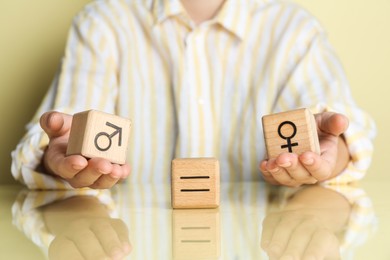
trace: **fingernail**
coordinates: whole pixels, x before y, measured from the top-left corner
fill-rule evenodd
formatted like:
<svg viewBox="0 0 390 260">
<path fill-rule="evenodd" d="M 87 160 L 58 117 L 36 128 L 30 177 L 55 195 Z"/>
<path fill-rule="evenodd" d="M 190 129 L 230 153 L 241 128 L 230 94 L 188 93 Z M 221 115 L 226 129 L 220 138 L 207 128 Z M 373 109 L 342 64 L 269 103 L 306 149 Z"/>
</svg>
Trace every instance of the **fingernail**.
<svg viewBox="0 0 390 260">
<path fill-rule="evenodd" d="M 266 176 L 271 176 L 271 174 L 267 171 L 262 171 L 263 175 Z"/>
<path fill-rule="evenodd" d="M 121 178 L 121 177 L 120 173 L 114 172 L 113 171 L 110 175 L 112 178 L 117 179 Z"/>
<path fill-rule="evenodd" d="M 269 251 L 270 253 L 275 255 L 279 255 L 281 251 L 281 248 L 279 246 L 275 245 L 271 245 L 269 249 Z"/>
<path fill-rule="evenodd" d="M 127 253 L 129 253 L 130 252 L 132 247 L 131 246 L 128 242 L 123 242 L 123 250 Z"/>
<path fill-rule="evenodd" d="M 123 251 L 119 248 L 113 248 L 115 249 L 111 250 L 111 254 L 110 254 L 112 258 L 116 260 L 117 259 L 122 259 L 123 255 Z"/>
<path fill-rule="evenodd" d="M 306 159 L 302 162 L 306 165 L 313 165 L 314 164 L 314 160 L 311 158 L 307 158 L 309 159 Z"/>
<path fill-rule="evenodd" d="M 82 165 L 74 164 L 72 166 L 73 169 L 78 171 L 83 169 L 84 167 Z"/>
<path fill-rule="evenodd" d="M 47 127 L 48 126 L 49 126 L 51 121 L 55 114 L 53 113 L 47 113 L 46 116 L 46 123 L 45 121 Z"/>
<path fill-rule="evenodd" d="M 264 249 L 268 248 L 270 241 L 268 240 L 266 241 L 262 241 L 261 244 Z"/>
<path fill-rule="evenodd" d="M 276 167 L 272 169 L 269 169 L 269 172 L 274 173 L 279 171 L 279 167 Z"/>
<path fill-rule="evenodd" d="M 290 167 L 292 165 L 291 162 L 286 162 L 278 165 L 285 168 L 287 167 Z"/>
<path fill-rule="evenodd" d="M 303 259 L 306 260 L 316 260 L 316 257 L 312 256 L 307 256 Z"/>
<path fill-rule="evenodd" d="M 104 169 L 99 169 L 98 171 L 102 174 L 109 174 L 110 172 Z"/>
</svg>

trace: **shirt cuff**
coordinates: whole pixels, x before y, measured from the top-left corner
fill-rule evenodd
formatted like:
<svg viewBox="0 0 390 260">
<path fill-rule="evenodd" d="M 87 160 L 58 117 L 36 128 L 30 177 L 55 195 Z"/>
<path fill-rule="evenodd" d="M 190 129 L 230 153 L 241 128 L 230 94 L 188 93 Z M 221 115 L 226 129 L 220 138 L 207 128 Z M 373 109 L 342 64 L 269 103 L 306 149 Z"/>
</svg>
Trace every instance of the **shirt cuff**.
<svg viewBox="0 0 390 260">
<path fill-rule="evenodd" d="M 69 183 L 62 179 L 48 174 L 44 172 L 40 172 L 38 168 L 41 163 L 45 148 L 47 147 L 49 140 L 46 134 L 42 130 L 37 130 L 39 126 L 35 125 L 25 137 L 21 141 L 13 152 L 11 153 L 12 161 L 11 171 L 14 178 L 24 184 L 30 189 L 54 189 L 58 190 L 65 189 L 73 189 Z"/>
<path fill-rule="evenodd" d="M 319 104 L 311 110 L 315 113 L 330 112 L 340 113 L 352 118 L 350 120 L 349 126 L 343 136 L 346 142 L 351 159 L 344 170 L 337 176 L 329 180 L 325 181 L 328 184 L 344 184 L 358 181 L 364 177 L 371 163 L 373 154 L 373 144 L 372 139 L 375 134 L 375 124 L 369 116 L 361 111 L 356 112 L 353 116 L 343 112 L 343 109 L 337 109 L 337 104 L 334 108 L 323 104 Z M 342 106 L 345 110 L 345 106 Z"/>
</svg>

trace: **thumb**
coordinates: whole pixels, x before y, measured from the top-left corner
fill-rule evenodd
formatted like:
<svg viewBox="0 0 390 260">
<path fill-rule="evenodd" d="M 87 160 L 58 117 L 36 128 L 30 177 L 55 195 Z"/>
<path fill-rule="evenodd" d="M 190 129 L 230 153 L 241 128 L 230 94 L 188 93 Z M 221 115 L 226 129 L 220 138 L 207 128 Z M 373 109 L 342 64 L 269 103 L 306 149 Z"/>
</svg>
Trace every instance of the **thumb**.
<svg viewBox="0 0 390 260">
<path fill-rule="evenodd" d="M 347 130 L 349 123 L 349 122 L 347 117 L 341 114 L 332 112 L 322 112 L 324 113 L 316 114 L 315 116 L 318 128 L 320 131 L 329 134 L 336 136 L 338 136 L 342 134 Z"/>
<path fill-rule="evenodd" d="M 73 116 L 67 114 L 54 111 L 50 111 L 43 114 L 40 119 L 40 124 L 42 128 L 46 133 L 49 137 L 50 139 L 53 138 L 62 136 L 66 134 L 70 131 Z"/>
</svg>

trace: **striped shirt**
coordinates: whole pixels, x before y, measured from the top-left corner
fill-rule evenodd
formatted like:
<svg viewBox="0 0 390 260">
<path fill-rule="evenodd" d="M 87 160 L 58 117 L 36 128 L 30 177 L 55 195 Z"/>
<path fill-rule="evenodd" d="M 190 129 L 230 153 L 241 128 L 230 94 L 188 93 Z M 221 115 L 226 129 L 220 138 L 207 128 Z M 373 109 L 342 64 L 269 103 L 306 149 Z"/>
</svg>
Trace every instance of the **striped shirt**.
<svg viewBox="0 0 390 260">
<path fill-rule="evenodd" d="M 293 4 L 271 0 L 247 0 L 237 1 L 227 0 L 214 18 L 197 26 L 189 18 L 179 0 L 101 0 L 89 4 L 75 17 L 70 30 L 64 57 L 60 69 L 36 115 L 28 126 L 27 133 L 13 153 L 12 174 L 30 188 L 71 188 L 68 184 L 53 177 L 39 173 L 36 169 L 48 140 L 38 125 L 40 114 L 49 110 L 57 110 L 71 114 L 90 109 L 96 109 L 132 119 L 132 128 L 128 161 L 133 169 L 128 181 L 161 182 L 169 180 L 171 159 L 177 157 L 215 157 L 220 160 L 222 181 L 256 180 L 261 179 L 258 164 L 266 156 L 261 120 L 262 115 L 303 107 L 309 108 L 312 112 L 335 111 L 345 114 L 350 120 L 350 126 L 345 135 L 352 159 L 346 170 L 332 181 L 337 183 L 354 181 L 363 177 L 371 161 L 372 141 L 375 131 L 371 118 L 355 104 L 342 68 L 320 25 L 310 14 Z"/>
</svg>

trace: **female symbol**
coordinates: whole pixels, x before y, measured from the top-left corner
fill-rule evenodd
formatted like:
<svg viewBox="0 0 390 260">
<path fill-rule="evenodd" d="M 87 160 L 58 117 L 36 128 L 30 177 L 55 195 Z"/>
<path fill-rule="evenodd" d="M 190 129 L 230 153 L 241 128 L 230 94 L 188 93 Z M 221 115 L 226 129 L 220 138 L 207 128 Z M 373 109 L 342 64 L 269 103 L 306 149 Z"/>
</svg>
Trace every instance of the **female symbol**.
<svg viewBox="0 0 390 260">
<path fill-rule="evenodd" d="M 298 144 L 297 142 L 293 143 L 291 143 L 291 139 L 296 135 L 296 130 L 297 132 L 296 126 L 293 122 L 289 121 L 285 121 L 281 123 L 278 128 L 278 133 L 280 137 L 286 140 L 287 140 L 287 144 L 281 146 L 282 150 L 284 148 L 288 148 L 288 150 L 291 154 L 292 152 L 292 147 L 294 146 L 298 146 Z M 293 130 L 293 133 L 290 135 L 292 136 L 287 137 L 282 134 L 281 130 L 284 125 L 288 125 L 292 126 Z"/>
</svg>

